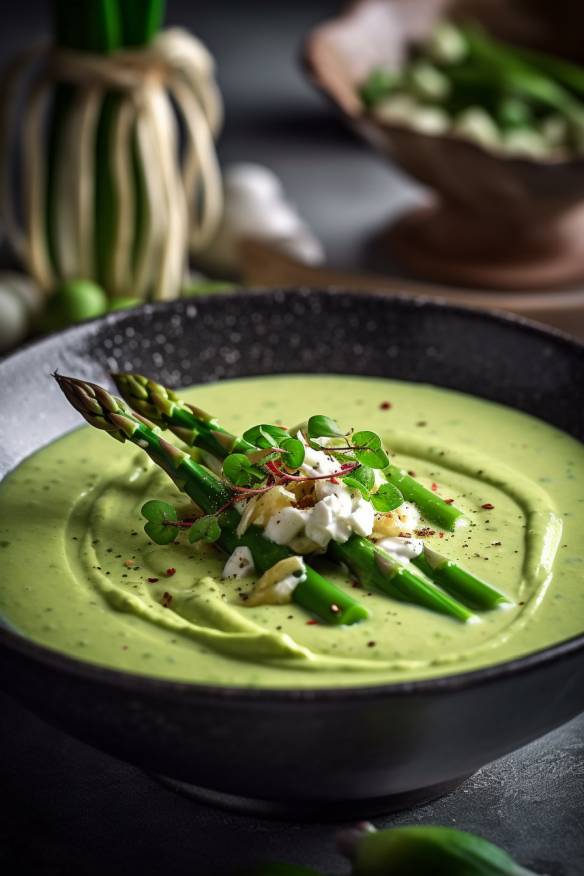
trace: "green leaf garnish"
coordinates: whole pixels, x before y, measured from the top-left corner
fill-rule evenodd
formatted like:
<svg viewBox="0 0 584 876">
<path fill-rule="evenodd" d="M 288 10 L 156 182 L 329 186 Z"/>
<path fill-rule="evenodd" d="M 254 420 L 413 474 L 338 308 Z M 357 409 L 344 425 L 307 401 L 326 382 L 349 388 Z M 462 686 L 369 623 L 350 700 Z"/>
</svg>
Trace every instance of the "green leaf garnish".
<svg viewBox="0 0 584 876">
<path fill-rule="evenodd" d="M 280 457 L 280 453 L 279 449 L 273 450 L 269 448 L 261 449 L 246 451 L 247 458 L 254 464 L 264 464 L 279 458 Z"/>
<path fill-rule="evenodd" d="M 228 455 L 223 463 L 223 474 L 226 479 L 236 486 L 248 486 L 262 482 L 265 478 L 265 473 L 258 469 L 246 455 L 241 453 L 236 453 Z"/>
<path fill-rule="evenodd" d="M 343 478 L 343 483 L 349 487 L 358 489 L 364 498 L 370 500 L 370 492 L 375 483 L 375 477 L 373 469 L 364 465 L 360 465 L 359 467 Z"/>
<path fill-rule="evenodd" d="M 382 446 L 381 438 L 377 433 L 370 431 L 364 430 L 353 433 L 352 438 L 352 443 L 360 448 L 373 450 L 374 451 L 379 450 Z"/>
<path fill-rule="evenodd" d="M 375 484 L 375 475 L 373 469 L 365 465 L 360 465 L 352 474 L 353 477 L 361 483 L 367 490 L 371 490 Z"/>
<path fill-rule="evenodd" d="M 370 499 L 377 512 L 387 512 L 397 509 L 404 501 L 404 497 L 400 490 L 393 484 L 388 483 L 381 486 L 377 492 L 371 494 Z"/>
<path fill-rule="evenodd" d="M 217 541 L 221 535 L 221 527 L 216 517 L 211 515 L 207 515 L 196 520 L 192 527 L 188 530 L 188 541 L 192 543 L 199 541 L 203 541 L 207 543 L 212 543 Z"/>
<path fill-rule="evenodd" d="M 309 418 L 307 426 L 308 436 L 313 439 L 321 437 L 344 437 L 337 423 L 329 417 L 322 415 L 316 415 Z"/>
<path fill-rule="evenodd" d="M 144 531 L 153 542 L 157 544 L 164 545 L 168 544 L 175 540 L 179 532 L 179 527 L 171 525 L 177 522 L 177 513 L 175 508 L 168 503 L 160 500 L 150 500 L 141 507 L 141 512 L 148 522 L 144 525 Z"/>
<path fill-rule="evenodd" d="M 268 424 L 260 424 L 250 428 L 243 434 L 243 438 L 250 443 L 259 448 L 263 449 L 280 446 L 280 441 L 289 437 L 289 433 L 281 427 Z"/>
<path fill-rule="evenodd" d="M 305 448 L 300 440 L 291 437 L 282 440 L 281 445 L 283 452 L 281 458 L 283 463 L 287 468 L 296 469 L 300 467 L 304 461 L 305 455 Z"/>
<path fill-rule="evenodd" d="M 389 459 L 385 451 L 383 450 L 380 436 L 371 431 L 364 430 L 364 431 L 355 432 L 352 436 L 352 442 L 355 448 L 354 452 L 357 459 L 360 463 L 373 469 L 384 469 L 389 463 Z"/>
<path fill-rule="evenodd" d="M 368 489 L 361 483 L 355 478 L 351 474 L 343 478 L 343 483 L 350 489 L 355 489 L 359 491 L 364 499 L 370 500 L 370 493 Z"/>
</svg>

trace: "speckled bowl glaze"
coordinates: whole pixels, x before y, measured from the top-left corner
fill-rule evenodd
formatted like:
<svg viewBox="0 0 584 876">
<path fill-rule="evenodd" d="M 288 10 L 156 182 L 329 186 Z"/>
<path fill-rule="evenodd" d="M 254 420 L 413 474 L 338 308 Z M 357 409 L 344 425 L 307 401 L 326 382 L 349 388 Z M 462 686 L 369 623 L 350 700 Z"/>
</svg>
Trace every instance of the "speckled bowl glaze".
<svg viewBox="0 0 584 876">
<path fill-rule="evenodd" d="M 277 814 L 317 815 L 320 819 L 387 811 L 438 796 L 484 764 L 552 729 L 584 708 L 584 636 L 495 667 L 432 680 L 343 690 L 255 690 L 177 683 L 101 668 L 44 648 L 8 630 L 0 629 L 1 685 L 44 718 L 86 742 L 169 779 L 177 787 L 216 802 Z M 519 320 L 399 296 L 302 290 L 243 293 L 158 305 L 114 314 L 47 339 L 0 362 L 0 477 L 24 457 L 80 423 L 75 412 L 64 403 L 49 373 L 56 369 L 106 383 L 108 370 L 133 369 L 151 373 L 174 386 L 248 375 L 293 372 L 361 374 L 422 381 L 473 393 L 529 412 L 584 440 L 584 412 L 580 401 L 584 379 L 584 347 L 566 337 Z"/>
</svg>

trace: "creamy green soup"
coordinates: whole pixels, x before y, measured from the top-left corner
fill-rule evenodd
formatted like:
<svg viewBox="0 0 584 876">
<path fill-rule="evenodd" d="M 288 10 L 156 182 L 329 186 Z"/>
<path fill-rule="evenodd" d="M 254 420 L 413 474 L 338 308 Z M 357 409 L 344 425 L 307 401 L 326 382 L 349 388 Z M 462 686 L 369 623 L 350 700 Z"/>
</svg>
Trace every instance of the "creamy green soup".
<svg viewBox="0 0 584 876">
<path fill-rule="evenodd" d="M 584 554 L 581 534 L 584 521 L 584 447 L 569 436 L 536 419 L 496 404 L 434 387 L 378 379 L 335 376 L 286 376 L 229 381 L 190 389 L 183 396 L 214 414 L 234 433 L 258 422 L 300 422 L 312 413 L 327 413 L 343 425 L 377 430 L 398 463 L 465 512 L 469 523 L 452 533 L 434 529 L 427 542 L 506 592 L 513 605 L 479 613 L 477 622 L 465 623 L 358 588 L 350 575 L 322 559 L 317 567 L 370 609 L 370 619 L 343 628 L 314 622 L 298 604 L 246 607 L 240 596 L 251 584 L 237 579 L 221 580 L 224 559 L 211 545 L 152 545 L 143 532 L 140 508 L 147 498 L 163 498 L 185 508 L 188 502 L 149 459 L 130 443 L 121 446 L 105 434 L 85 426 L 26 459 L 0 486 L 0 615 L 4 623 L 36 641 L 79 658 L 122 669 L 176 679 L 242 686 L 305 687 L 356 685 L 425 678 L 481 667 L 519 656 L 581 633 L 584 627 Z"/>
</svg>

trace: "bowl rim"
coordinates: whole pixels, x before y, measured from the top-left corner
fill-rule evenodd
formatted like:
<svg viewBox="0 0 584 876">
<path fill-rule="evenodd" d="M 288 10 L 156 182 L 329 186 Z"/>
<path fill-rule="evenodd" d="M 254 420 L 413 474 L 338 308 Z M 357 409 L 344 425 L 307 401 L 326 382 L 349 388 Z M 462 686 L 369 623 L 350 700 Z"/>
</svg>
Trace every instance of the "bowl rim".
<svg viewBox="0 0 584 876">
<path fill-rule="evenodd" d="M 167 698 L 189 695 L 196 698 L 229 702 L 290 702 L 321 703 L 421 694 L 446 694 L 484 685 L 529 672 L 543 666 L 584 653 L 584 632 L 512 659 L 473 670 L 462 671 L 426 678 L 373 684 L 308 687 L 249 687 L 179 680 L 120 669 L 82 660 L 28 638 L 6 626 L 0 624 L 0 651 L 10 651 L 26 659 L 75 678 L 115 687 L 122 691 L 132 691 Z M 557 328 L 545 326 L 526 317 L 501 311 L 454 304 L 434 297 L 412 297 L 402 293 L 389 293 L 385 291 L 344 291 L 339 287 L 280 287 L 272 289 L 246 288 L 218 296 L 210 294 L 164 302 L 148 302 L 141 306 L 104 315 L 27 344 L 11 355 L 0 359 L 0 371 L 33 350 L 55 342 L 65 343 L 101 326 L 114 326 L 131 314 L 171 311 L 218 299 L 224 303 L 244 297 L 252 298 L 302 297 L 319 296 L 333 300 L 337 296 L 352 299 L 370 298 L 421 309 L 428 308 L 443 312 L 451 312 L 471 319 L 516 327 L 528 334 L 555 340 L 584 358 L 584 343 Z"/>
</svg>

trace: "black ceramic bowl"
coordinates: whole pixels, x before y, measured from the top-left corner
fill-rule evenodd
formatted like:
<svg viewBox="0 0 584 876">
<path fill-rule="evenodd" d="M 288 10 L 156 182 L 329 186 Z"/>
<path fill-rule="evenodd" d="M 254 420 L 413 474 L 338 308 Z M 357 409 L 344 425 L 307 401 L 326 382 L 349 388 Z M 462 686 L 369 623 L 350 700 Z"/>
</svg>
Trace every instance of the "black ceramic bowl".
<svg viewBox="0 0 584 876">
<path fill-rule="evenodd" d="M 386 811 L 436 796 L 488 762 L 564 722 L 584 708 L 584 636 L 495 667 L 427 681 L 329 690 L 251 690 L 170 682 L 102 668 L 53 652 L 4 629 L 0 630 L 1 684 L 42 717 L 89 743 L 220 802 L 253 801 L 256 810 L 317 812 L 321 817 Z M 584 347 L 564 337 L 522 321 L 423 301 L 383 295 L 316 291 L 243 293 L 153 306 L 108 316 L 33 345 L 0 364 L 0 477 L 33 451 L 80 423 L 77 414 L 65 403 L 48 373 L 55 369 L 105 383 L 107 371 L 133 369 L 156 375 L 171 386 L 273 372 L 331 372 L 382 376 L 429 382 L 493 399 L 536 415 L 584 441 Z"/>
</svg>

